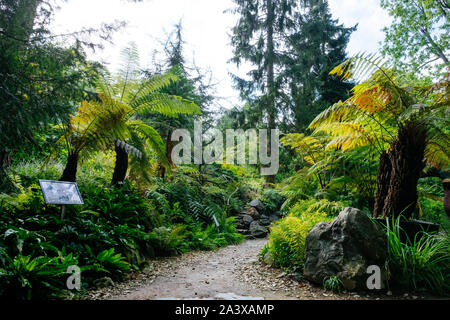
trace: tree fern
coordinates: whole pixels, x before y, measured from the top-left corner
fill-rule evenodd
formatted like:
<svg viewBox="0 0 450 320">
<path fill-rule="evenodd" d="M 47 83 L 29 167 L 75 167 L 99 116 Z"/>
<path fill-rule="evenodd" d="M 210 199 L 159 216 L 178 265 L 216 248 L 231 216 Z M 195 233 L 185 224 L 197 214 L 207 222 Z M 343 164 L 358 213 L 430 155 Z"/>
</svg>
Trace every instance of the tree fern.
<svg viewBox="0 0 450 320">
<path fill-rule="evenodd" d="M 201 114 L 200 108 L 196 104 L 191 101 L 182 98 L 177 96 L 160 93 L 154 93 L 149 95 L 143 96 L 137 99 L 132 103 L 132 107 L 135 109 L 138 114 L 158 113 L 170 117 L 177 117 L 183 114 Z"/>
<path fill-rule="evenodd" d="M 381 153 L 386 155 L 385 160 L 393 165 L 380 165 L 377 178 L 378 185 L 374 215 L 382 214 L 387 216 L 405 211 L 405 215 L 410 215 L 417 200 L 417 181 L 423 168 L 423 160 L 439 168 L 448 167 L 449 159 L 448 152 L 449 148 L 448 123 L 445 116 L 449 106 L 448 99 L 448 77 L 435 85 L 416 88 L 401 85 L 399 74 L 376 56 L 362 54 L 349 59 L 330 72 L 344 79 L 356 79 L 362 81 L 352 89 L 352 96 L 344 102 L 337 103 L 317 116 L 310 126 L 316 136 L 320 133 L 329 135 L 332 139 L 327 148 L 339 148 L 345 151 L 365 145 L 376 146 Z M 389 152 L 385 152 L 389 145 Z M 389 188 L 380 187 L 389 185 Z"/>
<path fill-rule="evenodd" d="M 134 151 L 130 154 L 137 156 L 137 161 L 133 161 L 134 167 L 142 169 L 145 177 L 148 167 L 146 161 L 148 162 L 146 147 L 150 148 L 156 153 L 158 162 L 166 168 L 170 169 L 170 165 L 166 155 L 164 142 L 159 134 L 155 129 L 141 121 L 135 119 L 137 115 L 155 113 L 170 117 L 177 117 L 183 114 L 201 114 L 200 109 L 195 103 L 177 96 L 162 93 L 158 91 L 171 83 L 178 80 L 178 76 L 170 72 L 158 75 L 154 75 L 143 82 L 139 77 L 137 49 L 132 44 L 131 47 L 123 51 L 124 59 L 124 64 L 115 81 L 107 74 L 99 81 L 98 88 L 97 100 L 82 102 L 76 114 L 72 116 L 62 139 L 71 150 L 72 158 L 69 158 L 65 173 L 68 169 L 70 160 L 73 166 L 77 162 L 78 154 L 83 150 L 107 149 L 114 145 L 116 152 L 116 163 L 112 183 L 117 184 L 125 178 L 128 166 L 128 151 Z M 70 170 L 72 176 L 77 168 Z M 70 177 L 72 181 L 76 177 Z"/>
</svg>

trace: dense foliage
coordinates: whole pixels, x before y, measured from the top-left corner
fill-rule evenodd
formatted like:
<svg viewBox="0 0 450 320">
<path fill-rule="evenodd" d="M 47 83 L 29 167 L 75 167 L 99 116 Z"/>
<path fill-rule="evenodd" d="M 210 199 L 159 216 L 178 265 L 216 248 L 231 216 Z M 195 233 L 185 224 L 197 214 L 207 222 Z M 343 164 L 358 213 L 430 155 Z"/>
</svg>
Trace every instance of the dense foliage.
<svg viewBox="0 0 450 320">
<path fill-rule="evenodd" d="M 1 295 L 22 298 L 43 298 L 61 293 L 68 265 L 77 265 L 81 268 L 83 289 L 88 289 L 96 279 L 107 276 L 115 280 L 125 279 L 129 270 L 144 267 L 147 259 L 195 250 L 209 250 L 242 241 L 244 237 L 235 231 L 234 218 L 230 217 L 231 213 L 241 210 L 246 200 L 244 194 L 247 190 L 242 178 L 225 168 L 213 167 L 203 174 L 193 167 L 179 167 L 169 181 L 156 180 L 154 188 L 146 190 L 143 194 L 129 183 L 121 188 L 108 187 L 110 175 L 99 175 L 91 170 L 97 166 L 100 173 L 108 164 L 97 165 L 92 161 L 81 168 L 79 183 L 85 203 L 82 207 L 68 207 L 63 220 L 60 206 L 45 205 L 42 195 L 37 185 L 39 178 L 56 179 L 60 173 L 61 165 L 57 163 L 47 164 L 41 172 L 39 162 L 22 163 L 11 168 L 19 192 L 12 194 L 0 194 L 0 235 L 0 249 Z M 214 225 L 213 214 L 220 225 Z"/>
<path fill-rule="evenodd" d="M 445 0 L 381 0 L 380 5 L 395 19 L 385 30 L 386 38 L 379 53 L 361 53 L 347 59 L 346 48 L 355 27 L 345 27 L 333 19 L 326 0 L 235 0 L 230 12 L 238 18 L 231 30 L 232 62 L 238 66 L 247 64 L 250 70 L 245 78 L 231 75 L 243 102 L 218 116 L 210 73 L 186 61 L 181 21 L 168 36 L 162 49 L 164 56 L 146 68 L 141 67 L 137 47 L 131 42 L 122 52 L 122 65 L 117 72 L 109 72 L 105 66 L 87 59 L 86 49 L 97 47 L 90 35 L 106 40 L 121 25 L 105 25 L 99 30 L 87 30 L 67 36 L 54 35 L 47 28 L 54 11 L 51 4 L 41 0 L 3 0 L 0 5 L 0 206 L 0 297 L 19 299 L 76 298 L 103 280 L 121 281 L 147 266 L 150 259 L 181 254 L 196 250 L 213 250 L 243 241 L 245 237 L 236 230 L 236 216 L 246 212 L 267 223 L 270 234 L 260 256 L 264 262 L 301 276 L 305 257 L 307 235 L 317 223 L 331 221 L 346 207 L 357 207 L 369 216 L 391 218 L 391 224 L 384 228 L 388 244 L 387 276 L 389 287 L 449 295 L 450 161 L 448 46 L 449 6 Z M 255 174 L 264 164 L 241 165 L 216 163 L 175 165 L 171 155 L 175 145 L 171 138 L 176 129 L 185 129 L 192 135 L 197 120 L 203 121 L 202 134 L 205 150 L 211 142 L 211 129 L 281 129 L 279 174 L 263 177 Z M 39 184 L 39 179 L 77 181 L 84 205 L 61 207 L 45 203 Z M 398 226 L 399 217 L 420 219 L 440 225 L 439 233 L 402 240 Z M 80 267 L 82 292 L 65 290 L 68 270 L 75 266 Z M 336 275 L 323 280 L 323 287 L 339 293 L 343 283 Z M 259 199 L 257 209 L 248 207 L 250 200 Z"/>
</svg>

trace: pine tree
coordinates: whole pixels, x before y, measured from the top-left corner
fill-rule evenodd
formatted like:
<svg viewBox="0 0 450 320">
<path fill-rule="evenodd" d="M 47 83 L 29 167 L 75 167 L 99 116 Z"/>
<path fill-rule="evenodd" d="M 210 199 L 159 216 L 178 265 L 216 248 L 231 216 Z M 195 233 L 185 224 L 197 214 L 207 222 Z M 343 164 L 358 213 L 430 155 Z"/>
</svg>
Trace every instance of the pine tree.
<svg viewBox="0 0 450 320">
<path fill-rule="evenodd" d="M 280 99 L 280 75 L 279 70 L 283 63 L 281 58 L 283 48 L 282 44 L 286 33 L 292 28 L 292 12 L 298 3 L 285 0 L 233 0 L 237 7 L 232 12 L 240 15 L 237 25 L 233 29 L 231 41 L 234 48 L 232 61 L 238 66 L 243 62 L 250 62 L 254 67 L 247 75 L 251 78 L 247 80 L 236 77 L 234 79 L 237 87 L 241 92 L 241 96 L 248 101 L 255 92 L 261 94 L 253 102 L 265 117 L 265 124 L 269 130 L 276 128 L 278 112 L 277 106 Z M 274 182 L 274 176 L 267 176 L 267 182 Z M 269 143 L 267 152 L 271 152 Z"/>
<path fill-rule="evenodd" d="M 164 45 L 164 53 L 166 57 L 163 65 L 159 67 L 160 71 L 172 70 L 175 73 L 179 80 L 162 89 L 161 92 L 172 95 L 179 96 L 185 99 L 192 101 L 200 107 L 201 115 L 193 116 L 180 115 L 179 117 L 169 119 L 156 115 L 146 120 L 159 131 L 165 142 L 166 146 L 166 156 L 171 166 L 173 164 L 171 154 L 174 146 L 171 137 L 173 131 L 180 128 L 184 128 L 193 131 L 195 119 L 200 118 L 203 120 L 203 131 L 207 130 L 212 124 L 210 123 L 212 119 L 208 111 L 208 107 L 214 98 L 211 92 L 212 85 L 204 81 L 204 76 L 195 66 L 191 67 L 187 65 L 183 50 L 184 45 L 182 24 L 179 22 L 174 27 L 173 32 L 169 34 Z M 160 166 L 160 176 L 164 178 L 166 170 L 165 166 Z M 197 75 L 192 76 L 190 71 L 196 71 Z M 147 73 L 151 76 L 151 71 Z"/>
<path fill-rule="evenodd" d="M 338 24 L 338 20 L 333 20 L 326 0 L 303 0 L 302 5 L 302 10 L 296 12 L 294 18 L 295 31 L 288 38 L 288 49 L 284 59 L 285 77 L 288 83 L 288 91 L 292 100 L 288 101 L 287 109 L 292 117 L 293 126 L 285 126 L 287 131 L 303 132 L 314 118 L 318 114 L 326 108 L 340 100 L 347 100 L 352 85 L 328 74 L 337 65 L 346 60 L 346 48 L 351 34 L 357 27 L 346 28 Z"/>
<path fill-rule="evenodd" d="M 0 187 L 9 188 L 5 171 L 10 164 L 15 153 L 34 145 L 38 147 L 35 138 L 36 132 L 41 132 L 50 124 L 66 119 L 69 113 L 73 111 L 75 104 L 84 98 L 85 90 L 93 84 L 99 64 L 88 62 L 82 48 L 78 43 L 71 46 L 61 46 L 52 42 L 52 36 L 46 26 L 53 11 L 50 6 L 43 10 L 40 5 L 43 1 L 37 0 L 2 0 L 0 7 L 0 111 L 1 115 L 0 120 Z"/>
</svg>

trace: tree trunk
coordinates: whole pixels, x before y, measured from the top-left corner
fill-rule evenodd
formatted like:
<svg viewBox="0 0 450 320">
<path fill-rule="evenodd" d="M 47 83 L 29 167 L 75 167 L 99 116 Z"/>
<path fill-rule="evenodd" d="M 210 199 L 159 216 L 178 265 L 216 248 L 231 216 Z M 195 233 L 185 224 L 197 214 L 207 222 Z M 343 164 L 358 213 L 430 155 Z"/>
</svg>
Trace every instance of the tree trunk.
<svg viewBox="0 0 450 320">
<path fill-rule="evenodd" d="M 380 160 L 376 180 L 377 188 L 376 193 L 373 214 L 373 218 L 377 218 L 377 217 L 382 215 L 383 208 L 388 192 L 391 174 L 392 168 L 390 159 L 388 153 L 384 150 L 380 156 Z"/>
<path fill-rule="evenodd" d="M 444 194 L 444 209 L 448 217 L 450 218 L 450 179 L 445 179 L 443 180 Z"/>
<path fill-rule="evenodd" d="M 11 165 L 11 156 L 9 152 L 5 151 L 1 151 L 0 154 L 0 186 L 5 185 L 8 179 L 7 176 L 6 172 L 7 168 Z"/>
<path fill-rule="evenodd" d="M 267 3 L 267 46 L 267 87 L 268 91 L 267 98 L 268 132 L 268 136 L 271 137 L 271 130 L 275 128 L 275 95 L 274 72 L 274 42 L 273 35 L 274 31 L 273 24 L 275 23 L 274 19 L 275 15 L 272 0 L 268 0 Z M 266 175 L 266 182 L 271 183 L 275 183 L 275 175 Z M 268 143 L 267 149 L 269 155 L 272 152 L 271 147 L 271 139 L 268 139 L 267 143 Z"/>
<path fill-rule="evenodd" d="M 128 153 L 121 147 L 116 144 L 115 145 L 116 159 L 115 164 L 114 171 L 111 183 L 113 186 L 117 186 L 122 184 L 125 179 L 128 168 Z"/>
<path fill-rule="evenodd" d="M 389 152 L 392 168 L 388 192 L 382 213 L 382 217 L 397 217 L 401 215 L 407 219 L 410 218 L 416 206 L 418 197 L 417 192 L 417 185 L 421 172 L 425 166 L 424 159 L 424 155 L 426 144 L 426 130 L 422 125 L 412 122 L 408 122 L 400 128 L 397 139 L 391 145 L 391 151 Z"/>
<path fill-rule="evenodd" d="M 172 134 L 169 130 L 166 141 L 166 151 L 165 153 L 168 160 L 169 165 L 172 166 L 173 164 L 172 156 L 172 152 L 174 147 L 173 141 L 171 140 L 171 136 Z M 166 168 L 162 165 L 160 165 L 159 172 L 159 177 L 163 178 L 164 179 L 166 172 Z"/>
<path fill-rule="evenodd" d="M 76 177 L 78 164 L 79 154 L 77 153 L 69 153 L 67 160 L 66 166 L 60 179 L 60 181 L 63 181 L 76 182 Z"/>
</svg>

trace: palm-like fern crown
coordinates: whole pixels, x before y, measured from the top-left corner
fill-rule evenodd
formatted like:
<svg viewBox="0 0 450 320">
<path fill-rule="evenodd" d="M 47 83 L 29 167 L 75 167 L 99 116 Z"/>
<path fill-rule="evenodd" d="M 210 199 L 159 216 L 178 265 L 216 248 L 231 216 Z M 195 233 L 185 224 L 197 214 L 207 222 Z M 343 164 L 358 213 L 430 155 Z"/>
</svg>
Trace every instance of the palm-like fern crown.
<svg viewBox="0 0 450 320">
<path fill-rule="evenodd" d="M 361 82 L 352 89 L 353 95 L 345 102 L 340 101 L 319 114 L 308 127 L 314 130 L 315 135 L 320 133 L 328 135 L 330 139 L 325 149 L 339 149 L 346 150 L 369 144 L 376 146 L 380 150 L 385 150 L 396 136 L 398 128 L 409 121 L 420 123 L 428 128 L 428 141 L 426 155 L 428 162 L 440 168 L 448 166 L 450 145 L 448 129 L 448 90 L 449 78 L 432 86 L 413 87 L 401 87 L 398 74 L 377 56 L 361 54 L 349 59 L 329 72 L 346 80 L 360 80 Z"/>
<path fill-rule="evenodd" d="M 155 151 L 162 164 L 168 164 L 165 154 L 165 146 L 160 135 L 155 129 L 136 118 L 137 115 L 152 114 L 160 114 L 170 117 L 176 117 L 182 114 L 201 114 L 200 107 L 190 101 L 177 96 L 161 93 L 161 89 L 173 82 L 178 81 L 178 77 L 171 71 L 164 74 L 157 74 L 146 80 L 139 78 L 138 57 L 136 47 L 132 44 L 130 48 L 124 49 L 123 54 L 124 59 L 123 68 L 119 71 L 114 79 L 106 73 L 98 84 L 98 101 L 85 101 L 81 103 L 75 115 L 71 117 L 65 137 L 70 146 L 80 150 L 86 147 L 97 148 L 109 148 L 119 139 L 122 145 L 132 144 L 134 148 L 145 154 L 145 146 L 148 146 Z"/>
</svg>

